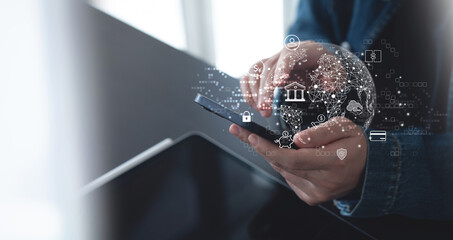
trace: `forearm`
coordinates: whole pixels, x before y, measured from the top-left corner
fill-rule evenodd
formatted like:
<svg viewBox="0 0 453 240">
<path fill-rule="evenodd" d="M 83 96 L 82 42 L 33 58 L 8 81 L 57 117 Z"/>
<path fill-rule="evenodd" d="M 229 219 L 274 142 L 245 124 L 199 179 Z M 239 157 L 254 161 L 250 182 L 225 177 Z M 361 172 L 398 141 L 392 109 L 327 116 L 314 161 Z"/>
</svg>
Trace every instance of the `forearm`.
<svg viewBox="0 0 453 240">
<path fill-rule="evenodd" d="M 416 218 L 445 219 L 453 219 L 453 172 L 453 133 L 429 136 L 413 135 L 404 135 L 402 131 L 387 132 L 387 142 L 369 142 L 367 163 L 361 197 L 357 200 L 346 201 L 340 200 L 335 202 L 343 215 L 355 217 L 371 217 L 393 213 L 400 214 Z"/>
</svg>

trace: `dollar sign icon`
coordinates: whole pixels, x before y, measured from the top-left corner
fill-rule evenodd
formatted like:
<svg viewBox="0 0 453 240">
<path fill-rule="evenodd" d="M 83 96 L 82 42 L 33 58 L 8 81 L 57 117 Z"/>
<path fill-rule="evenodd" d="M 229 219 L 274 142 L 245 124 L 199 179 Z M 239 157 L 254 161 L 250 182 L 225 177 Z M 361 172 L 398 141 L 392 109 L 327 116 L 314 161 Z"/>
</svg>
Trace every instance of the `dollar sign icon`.
<svg viewBox="0 0 453 240">
<path fill-rule="evenodd" d="M 260 69 L 256 63 L 254 66 L 254 72 L 257 73 Z"/>
<path fill-rule="evenodd" d="M 252 76 L 258 76 L 258 75 L 263 73 L 265 67 L 264 62 L 261 61 L 255 64 L 250 68 L 249 69 L 249 74 Z"/>
</svg>

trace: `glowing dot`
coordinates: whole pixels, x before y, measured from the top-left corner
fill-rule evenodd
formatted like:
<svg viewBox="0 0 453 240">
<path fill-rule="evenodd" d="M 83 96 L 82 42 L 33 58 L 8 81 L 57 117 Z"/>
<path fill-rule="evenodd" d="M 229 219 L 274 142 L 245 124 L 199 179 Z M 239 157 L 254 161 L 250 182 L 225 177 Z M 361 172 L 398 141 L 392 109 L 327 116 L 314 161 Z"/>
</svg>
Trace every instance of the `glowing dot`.
<svg viewBox="0 0 453 240">
<path fill-rule="evenodd" d="M 361 148 L 361 144 L 358 144 L 358 148 Z"/>
<path fill-rule="evenodd" d="M 331 97 L 334 98 L 335 98 L 335 94 L 332 94 Z"/>
</svg>

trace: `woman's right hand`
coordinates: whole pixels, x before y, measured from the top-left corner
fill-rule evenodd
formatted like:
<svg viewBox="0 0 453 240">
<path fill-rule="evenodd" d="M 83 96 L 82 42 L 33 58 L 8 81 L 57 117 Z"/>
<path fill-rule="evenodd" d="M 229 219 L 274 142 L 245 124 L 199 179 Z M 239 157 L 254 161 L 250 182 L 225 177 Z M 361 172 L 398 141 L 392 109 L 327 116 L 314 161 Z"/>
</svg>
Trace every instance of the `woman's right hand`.
<svg viewBox="0 0 453 240">
<path fill-rule="evenodd" d="M 288 80 L 301 82 L 306 84 L 309 82 L 307 78 L 308 73 L 318 67 L 317 61 L 322 54 L 326 53 L 331 54 L 324 49 L 321 44 L 311 41 L 303 41 L 286 45 L 280 52 L 269 58 L 264 59 L 251 66 L 248 73 L 243 76 L 240 80 L 241 91 L 246 102 L 256 110 L 264 117 L 270 117 L 272 113 L 271 106 L 275 87 L 284 86 Z M 298 77 L 294 79 L 294 71 Z M 298 47 L 293 47 L 295 43 Z"/>
</svg>

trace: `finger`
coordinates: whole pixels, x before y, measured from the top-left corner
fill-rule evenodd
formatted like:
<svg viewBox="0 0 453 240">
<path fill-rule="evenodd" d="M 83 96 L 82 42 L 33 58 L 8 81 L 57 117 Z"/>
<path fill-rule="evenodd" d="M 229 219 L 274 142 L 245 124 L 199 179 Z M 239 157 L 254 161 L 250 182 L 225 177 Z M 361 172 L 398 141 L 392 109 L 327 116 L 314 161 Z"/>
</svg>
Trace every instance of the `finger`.
<svg viewBox="0 0 453 240">
<path fill-rule="evenodd" d="M 363 133 L 362 129 L 357 125 L 348 119 L 344 117 L 335 117 L 315 127 L 310 128 L 295 134 L 294 139 L 295 144 L 300 148 L 311 148 L 324 146 L 332 142 L 345 138 L 359 135 Z"/>
<path fill-rule="evenodd" d="M 273 169 L 286 179 L 291 179 L 291 176 L 297 176 L 305 179 L 310 181 L 311 179 L 309 178 L 314 177 L 318 177 L 313 174 L 310 173 L 313 171 L 306 171 L 302 170 L 294 171 L 285 170 L 282 168 L 274 164 L 270 163 L 269 163 Z"/>
<path fill-rule="evenodd" d="M 257 108 L 257 104 L 254 102 L 251 89 L 249 83 L 250 83 L 250 79 L 248 74 L 247 74 L 243 76 L 240 81 L 240 86 L 243 98 L 251 107 L 258 111 L 260 110 Z"/>
<path fill-rule="evenodd" d="M 310 180 L 295 174 L 288 173 L 284 175 L 287 182 L 295 192 L 299 190 L 306 194 L 304 201 L 313 206 L 327 201 L 333 198 L 332 191 L 327 191 L 324 189 L 316 186 L 314 182 Z"/>
<path fill-rule="evenodd" d="M 318 50 L 321 45 L 312 41 L 304 41 L 300 43 L 298 48 L 294 50 L 289 50 L 285 47 L 281 52 L 278 61 L 276 65 L 275 73 L 273 77 L 273 82 L 274 86 L 282 86 L 286 85 L 288 80 L 300 82 L 304 84 L 308 84 L 308 80 L 306 77 L 305 72 L 310 72 L 314 70 L 318 67 L 317 61 L 320 55 L 327 51 L 324 50 L 320 51 Z M 292 71 L 297 71 L 294 73 L 300 73 L 293 76 Z"/>
<path fill-rule="evenodd" d="M 298 188 L 295 184 L 290 181 L 286 179 L 285 180 L 287 183 L 300 199 L 302 199 L 305 203 L 309 198 L 308 194 L 305 193 L 302 189 Z"/>
<path fill-rule="evenodd" d="M 310 180 L 297 174 L 298 175 L 291 173 L 287 172 L 283 172 L 282 176 L 289 182 L 293 184 L 298 188 L 302 190 L 309 195 L 311 195 L 311 194 L 316 187 L 315 186 Z"/>
<path fill-rule="evenodd" d="M 277 172 L 282 175 L 282 173 L 285 171 L 283 169 L 274 164 L 270 163 L 269 163 L 272 168 Z"/>
<path fill-rule="evenodd" d="M 274 164 L 271 164 L 270 162 L 271 167 L 276 171 L 283 177 L 288 180 L 290 180 L 295 183 L 296 182 L 294 178 L 293 180 L 294 177 L 303 178 L 307 180 L 311 181 L 310 177 L 318 177 L 311 173 L 314 171 L 302 170 L 286 170 Z"/>
<path fill-rule="evenodd" d="M 259 102 L 260 88 L 261 74 L 262 74 L 264 67 L 264 65 L 262 61 L 258 61 L 250 67 L 249 72 L 249 86 L 252 93 L 252 98 L 256 105 L 254 108 L 256 108 L 259 112 L 260 108 Z"/>
<path fill-rule="evenodd" d="M 289 73 L 290 73 L 288 53 L 284 51 L 282 51 L 278 60 L 276 64 L 275 65 L 273 77 L 273 85 L 276 87 L 280 86 L 285 85 L 290 76 Z"/>
<path fill-rule="evenodd" d="M 265 77 L 264 75 L 262 80 L 261 78 L 260 87 L 260 94 L 258 102 L 258 104 L 260 107 L 260 114 L 264 117 L 266 118 L 271 116 L 272 112 L 271 103 L 272 105 L 273 99 L 273 92 L 274 88 L 273 84 L 269 80 L 268 76 L 270 75 L 268 74 L 267 73 Z"/>
<path fill-rule="evenodd" d="M 266 70 L 267 66 L 271 66 L 272 62 L 268 59 L 264 59 L 260 61 L 262 62 L 263 70 L 260 76 L 260 83 L 258 99 L 258 105 L 260 110 L 260 114 L 264 117 L 266 118 L 271 116 L 272 112 L 271 106 L 272 102 L 273 92 L 273 84 L 268 82 L 269 75 L 269 70 Z"/>
<path fill-rule="evenodd" d="M 251 133 L 251 132 L 243 128 L 236 124 L 232 124 L 229 129 L 229 132 L 237 137 L 244 142 L 249 143 L 248 138 L 248 137 Z"/>
<path fill-rule="evenodd" d="M 305 192 L 306 191 L 304 188 L 304 190 L 300 188 L 290 181 L 286 180 L 286 181 L 291 188 L 292 188 L 295 193 L 300 199 L 306 203 L 311 206 L 315 206 L 319 204 L 320 202 L 316 200 L 310 195 Z"/>
<path fill-rule="evenodd" d="M 264 157 L 269 163 L 273 164 L 282 169 L 286 171 L 293 172 L 303 170 L 313 170 L 322 169 L 326 167 L 330 162 L 324 160 L 324 159 L 316 157 L 316 149 L 312 148 L 304 148 L 296 150 L 293 149 L 279 148 L 278 144 L 272 143 L 261 137 L 253 133 L 248 135 L 248 140 L 249 144 L 254 148 L 256 152 Z"/>
<path fill-rule="evenodd" d="M 265 65 L 266 69 L 265 74 L 262 74 L 261 82 L 261 86 L 260 88 L 262 91 L 260 95 L 259 102 L 260 107 L 261 105 L 261 110 L 260 112 L 263 117 L 270 117 L 272 114 L 272 108 L 274 89 L 275 87 L 273 83 L 273 78 L 275 70 L 275 66 L 277 62 L 279 55 L 280 54 L 276 54 L 265 62 Z"/>
</svg>

